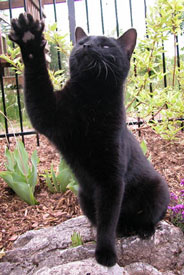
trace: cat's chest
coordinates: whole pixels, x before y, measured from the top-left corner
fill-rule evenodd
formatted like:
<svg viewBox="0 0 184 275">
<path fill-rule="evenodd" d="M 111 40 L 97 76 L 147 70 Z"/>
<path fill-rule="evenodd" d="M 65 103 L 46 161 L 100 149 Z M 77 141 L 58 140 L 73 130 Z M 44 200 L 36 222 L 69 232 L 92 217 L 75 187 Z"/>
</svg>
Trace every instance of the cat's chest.
<svg viewBox="0 0 184 275">
<path fill-rule="evenodd" d="M 107 105 L 101 101 L 97 101 L 96 103 L 86 104 L 82 104 L 78 106 L 77 105 L 73 114 L 73 123 L 75 124 L 74 129 L 76 125 L 79 128 L 82 134 L 86 135 L 84 136 L 91 135 L 98 135 L 100 134 L 108 128 L 109 128 L 110 124 L 113 124 L 115 121 L 115 115 L 113 111 Z"/>
</svg>

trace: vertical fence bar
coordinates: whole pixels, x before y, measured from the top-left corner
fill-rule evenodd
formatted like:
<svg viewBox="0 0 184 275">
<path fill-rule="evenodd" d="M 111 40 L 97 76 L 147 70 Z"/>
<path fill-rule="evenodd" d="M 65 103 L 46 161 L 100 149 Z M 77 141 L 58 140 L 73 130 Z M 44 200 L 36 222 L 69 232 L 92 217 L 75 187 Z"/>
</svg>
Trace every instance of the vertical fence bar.
<svg viewBox="0 0 184 275">
<path fill-rule="evenodd" d="M 89 17 L 88 4 L 88 0 L 85 0 L 86 16 L 86 21 L 88 34 L 90 32 L 89 23 Z"/>
<path fill-rule="evenodd" d="M 129 0 L 129 4 L 130 16 L 131 27 L 133 27 L 133 17 L 132 6 L 132 2 L 133 1 Z"/>
<path fill-rule="evenodd" d="M 176 37 L 176 45 L 177 59 L 177 67 L 180 68 L 180 59 L 179 46 L 179 39 L 177 34 Z"/>
<path fill-rule="evenodd" d="M 75 16 L 75 11 L 74 0 L 67 0 L 68 12 L 69 22 L 70 38 L 71 42 L 72 40 L 73 46 L 75 42 L 75 29 L 76 25 Z"/>
<path fill-rule="evenodd" d="M 24 11 L 27 12 L 27 2 L 28 1 L 24 0 Z"/>
<path fill-rule="evenodd" d="M 16 83 L 17 95 L 18 108 L 19 114 L 19 119 L 21 132 L 23 133 L 23 125 L 22 112 L 21 107 L 20 94 L 19 85 L 18 76 L 16 72 L 15 74 L 15 79 Z M 12 5 L 11 0 L 8 0 L 9 4 L 10 19 L 12 19 Z M 22 135 L 22 141 L 24 144 L 24 135 Z M 13 42 L 13 44 L 13 49 L 15 46 Z"/>
<path fill-rule="evenodd" d="M 163 66 L 164 80 L 164 88 L 168 87 L 167 86 L 167 82 L 166 71 L 166 65 L 165 54 L 163 51 L 162 56 L 162 62 Z M 164 51 L 164 43 L 162 40 L 162 46 Z"/>
<path fill-rule="evenodd" d="M 116 25 L 116 29 L 117 37 L 119 37 L 119 25 L 118 14 L 117 1 L 118 0 L 114 0 L 115 12 Z"/>
<path fill-rule="evenodd" d="M 147 32 L 147 21 L 146 23 L 147 15 L 147 5 L 146 0 L 144 0 L 145 13 L 145 17 L 146 31 Z M 151 82 L 149 85 L 150 92 L 150 96 L 153 97 L 153 87 Z M 150 69 L 148 73 L 149 77 L 151 77 L 151 73 Z M 154 114 L 152 111 L 152 120 L 154 120 Z M 149 35 L 147 34 L 146 35 L 147 39 L 149 39 Z M 149 48 L 148 50 L 150 50 Z"/>
<path fill-rule="evenodd" d="M 133 15 L 132 6 L 132 2 L 133 1 L 129 0 L 129 5 L 130 19 L 131 26 L 132 28 L 134 24 L 133 23 Z M 137 118 L 138 132 L 138 136 L 140 137 L 141 135 L 141 131 L 140 129 L 141 123 L 139 115 Z M 135 64 L 134 67 L 134 76 L 137 77 L 137 69 Z M 135 57 L 134 59 L 134 64 L 135 62 Z M 136 101 L 138 102 L 137 98 Z M 137 90 L 137 87 L 136 88 Z"/>
<path fill-rule="evenodd" d="M 104 26 L 104 22 L 103 11 L 103 5 L 102 0 L 100 0 L 100 9 L 101 17 L 102 31 L 103 36 L 105 32 Z"/>
<path fill-rule="evenodd" d="M 57 23 L 57 17 L 56 4 L 56 0 L 53 0 L 54 13 L 55 23 Z M 61 62 L 61 56 L 59 51 L 57 51 L 58 61 L 58 65 L 60 71 L 62 69 Z M 58 30 L 57 28 L 56 30 Z"/>
<path fill-rule="evenodd" d="M 177 58 L 177 65 L 179 71 L 180 69 L 180 60 L 179 45 L 179 39 L 177 34 L 176 36 L 176 52 L 177 56 L 176 54 Z M 182 120 L 181 125 L 181 127 L 184 127 L 184 123 Z M 181 85 L 179 82 L 179 88 L 181 91 Z M 184 130 L 184 128 L 182 128 L 182 133 Z"/>
<path fill-rule="evenodd" d="M 40 19 L 43 19 L 42 5 L 42 0 L 39 0 L 39 11 Z M 40 146 L 40 141 L 38 132 L 36 132 L 36 136 L 37 146 Z"/>
<path fill-rule="evenodd" d="M 39 0 L 39 9 L 40 19 L 44 18 L 43 17 L 42 6 L 42 0 Z"/>
<path fill-rule="evenodd" d="M 2 96 L 3 110 L 4 116 L 5 130 L 8 142 L 9 144 L 9 136 L 7 134 L 9 133 L 8 129 L 7 114 L 6 110 L 5 97 L 4 87 L 3 80 L 3 69 L 1 66 L 0 71 L 0 80 L 1 86 Z"/>
<path fill-rule="evenodd" d="M 166 62 L 164 48 L 164 42 L 162 39 L 162 50 L 163 48 L 162 57 L 162 63 L 163 67 L 164 79 L 164 88 L 168 87 L 167 86 L 167 82 L 166 69 Z M 166 107 L 167 109 L 167 105 L 166 103 Z"/>
</svg>

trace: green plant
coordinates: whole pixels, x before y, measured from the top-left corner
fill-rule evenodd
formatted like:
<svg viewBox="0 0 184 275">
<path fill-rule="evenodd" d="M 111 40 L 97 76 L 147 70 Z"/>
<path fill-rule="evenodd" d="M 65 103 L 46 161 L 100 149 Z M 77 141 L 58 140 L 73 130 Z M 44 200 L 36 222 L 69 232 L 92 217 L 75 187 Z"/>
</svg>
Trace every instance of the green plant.
<svg viewBox="0 0 184 275">
<path fill-rule="evenodd" d="M 83 241 L 82 238 L 79 233 L 75 232 L 71 235 L 71 240 L 72 242 L 71 247 L 76 247 L 82 245 L 83 245 Z"/>
<path fill-rule="evenodd" d="M 148 152 L 147 144 L 145 140 L 143 139 L 140 144 L 140 146 L 142 150 L 144 155 L 146 156 Z M 148 160 L 151 160 L 151 156 L 150 157 L 149 155 Z"/>
<path fill-rule="evenodd" d="M 61 30 L 59 30 L 57 23 L 55 23 L 53 24 L 48 26 L 45 32 L 44 33 L 45 37 L 47 40 L 49 44 L 50 50 L 51 60 L 50 67 L 52 71 L 56 71 L 59 69 L 58 62 L 58 58 L 59 58 L 62 69 L 66 79 L 68 76 L 68 60 L 72 47 L 72 43 L 70 42 L 69 35 L 67 34 L 63 34 Z"/>
<path fill-rule="evenodd" d="M 54 193 L 57 192 L 66 192 L 67 189 L 69 189 L 77 195 L 78 191 L 78 185 L 70 169 L 65 162 L 61 156 L 59 167 L 58 165 L 58 167 L 57 171 L 55 174 L 52 163 L 50 172 L 46 171 L 45 170 L 45 175 L 43 175 L 46 179 L 46 183 L 50 192 Z"/>
<path fill-rule="evenodd" d="M 29 160 L 28 155 L 26 151 L 22 142 L 17 140 L 16 147 L 13 152 L 6 148 L 5 153 L 5 157 L 6 155 L 7 162 L 5 165 L 7 170 L 5 171 L 1 171 L 0 173 L 0 177 L 4 179 L 7 183 L 9 187 L 13 189 L 16 194 L 23 200 L 29 204 L 34 205 L 38 203 L 35 198 L 34 195 L 35 188 L 37 181 L 37 165 L 39 161 L 36 149 L 33 153 L 31 157 L 31 165 L 29 165 Z"/>
<path fill-rule="evenodd" d="M 56 90 L 60 90 L 61 88 L 61 86 L 63 86 L 66 80 L 64 72 L 64 70 L 59 70 L 55 71 L 49 70 L 49 75 L 53 85 L 55 89 Z"/>
<path fill-rule="evenodd" d="M 22 74 L 23 72 L 24 66 L 21 60 L 20 49 L 18 46 L 14 48 L 15 47 L 9 46 L 7 52 L 7 54 L 4 54 L 0 55 L 0 58 L 4 59 L 7 62 L 12 65 L 11 68 L 14 71 L 18 74 Z"/>
<path fill-rule="evenodd" d="M 19 123 L 19 113 L 17 95 L 17 91 L 10 85 L 8 85 L 4 87 L 5 96 L 6 108 L 6 112 L 7 116 L 12 123 L 15 124 Z M 27 125 L 29 120 L 25 109 L 22 90 L 20 90 L 20 101 L 22 109 L 22 113 L 23 121 L 24 125 Z M 2 93 L 0 93 L 0 110 L 3 110 L 3 106 Z M 4 119 L 3 115 L 0 115 L 0 125 L 2 122 L 2 127 L 4 124 Z"/>
<path fill-rule="evenodd" d="M 182 23 L 184 12 L 184 0 L 157 0 L 148 13 L 147 22 L 147 38 L 141 39 L 135 51 L 133 62 L 127 88 L 127 111 L 131 117 L 138 116 L 165 139 L 171 140 L 176 138 L 178 132 L 184 127 L 179 120 L 183 116 L 184 88 L 183 84 L 184 66 L 183 56 L 180 52 L 180 68 L 177 64 L 177 38 L 182 32 Z M 166 52 L 163 45 L 165 41 L 167 41 L 169 36 L 173 37 L 173 57 L 168 59 L 166 54 L 166 60 L 167 70 L 163 72 L 162 60 L 163 56 Z M 163 84 L 166 77 L 167 79 L 167 86 Z M 161 123 L 156 120 L 162 119 Z"/>
<path fill-rule="evenodd" d="M 142 150 L 144 154 L 145 155 L 146 155 L 148 148 L 147 150 L 147 145 L 145 140 L 143 139 L 141 143 L 140 144 Z"/>
</svg>

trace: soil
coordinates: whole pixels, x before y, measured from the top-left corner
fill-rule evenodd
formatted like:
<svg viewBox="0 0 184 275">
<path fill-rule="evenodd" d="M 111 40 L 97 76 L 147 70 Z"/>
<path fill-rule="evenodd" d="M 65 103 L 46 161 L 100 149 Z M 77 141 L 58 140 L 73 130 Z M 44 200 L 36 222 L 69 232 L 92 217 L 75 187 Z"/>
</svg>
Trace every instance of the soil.
<svg viewBox="0 0 184 275">
<path fill-rule="evenodd" d="M 69 190 L 64 193 L 50 193 L 42 176 L 45 170 L 50 169 L 51 163 L 53 163 L 55 168 L 56 168 L 59 162 L 59 154 L 55 148 L 48 141 L 45 137 L 40 136 L 40 146 L 37 147 L 35 134 L 31 136 L 25 136 L 25 144 L 27 152 L 31 155 L 34 149 L 37 149 L 38 154 L 40 161 L 38 168 L 39 180 L 35 192 L 35 196 L 39 204 L 34 206 L 30 206 L 21 200 L 19 198 L 8 186 L 1 178 L 0 181 L 0 251 L 3 247 L 6 250 L 11 249 L 15 240 L 19 237 L 18 236 L 29 230 L 43 228 L 56 225 L 70 218 L 78 216 L 82 214 L 77 197 Z M 141 137 L 137 136 L 138 132 L 137 130 L 133 130 L 140 142 L 143 138 L 147 143 L 148 150 L 147 154 L 150 158 L 156 170 L 159 171 L 166 180 L 169 186 L 170 192 L 178 193 L 181 188 L 180 184 L 181 180 L 184 176 L 184 132 L 179 132 L 178 140 L 172 141 L 163 140 L 150 129 L 147 129 L 141 132 Z M 5 162 L 4 151 L 7 144 L 6 139 L 0 139 L 0 170 L 5 170 L 4 163 Z M 15 143 L 14 138 L 11 138 L 10 148 L 14 148 Z M 166 218 L 169 222 L 169 214 L 167 214 Z"/>
</svg>

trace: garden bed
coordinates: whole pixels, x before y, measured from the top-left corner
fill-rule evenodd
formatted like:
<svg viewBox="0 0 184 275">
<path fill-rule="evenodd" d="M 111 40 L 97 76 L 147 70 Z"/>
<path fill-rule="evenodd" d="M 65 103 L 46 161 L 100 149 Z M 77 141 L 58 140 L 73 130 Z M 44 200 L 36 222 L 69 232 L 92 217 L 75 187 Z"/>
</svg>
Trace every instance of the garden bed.
<svg viewBox="0 0 184 275">
<path fill-rule="evenodd" d="M 43 177 L 39 176 L 39 182 L 36 187 L 35 196 L 39 203 L 39 205 L 31 206 L 20 200 L 1 178 L 0 181 L 0 248 L 11 249 L 12 246 L 17 237 L 28 230 L 41 228 L 56 225 L 68 219 L 82 214 L 79 206 L 77 197 L 69 190 L 63 194 L 59 193 L 52 194 L 48 190 Z M 178 135 L 179 140 L 171 141 L 163 140 L 150 129 L 147 129 L 142 132 L 142 135 L 139 140 L 145 139 L 147 143 L 148 153 L 155 168 L 158 171 L 166 178 L 170 191 L 176 193 L 180 191 L 180 182 L 182 178 L 184 178 L 184 133 L 180 132 Z M 30 155 L 36 147 L 40 161 L 38 167 L 40 176 L 43 173 L 45 169 L 50 169 L 51 162 L 55 163 L 53 167 L 57 167 L 59 160 L 59 155 L 55 148 L 51 145 L 45 137 L 40 136 L 40 147 L 36 146 L 36 136 L 26 136 L 25 141 L 26 149 Z M 0 139 L 0 157 L 1 161 L 0 166 L 0 170 L 4 170 L 4 149 L 6 145 L 6 139 Z M 11 147 L 13 148 L 15 143 L 13 137 L 12 140 Z M 167 214 L 166 218 L 169 222 L 169 215 Z M 135 130 L 135 134 L 137 135 L 137 131 Z"/>
</svg>

